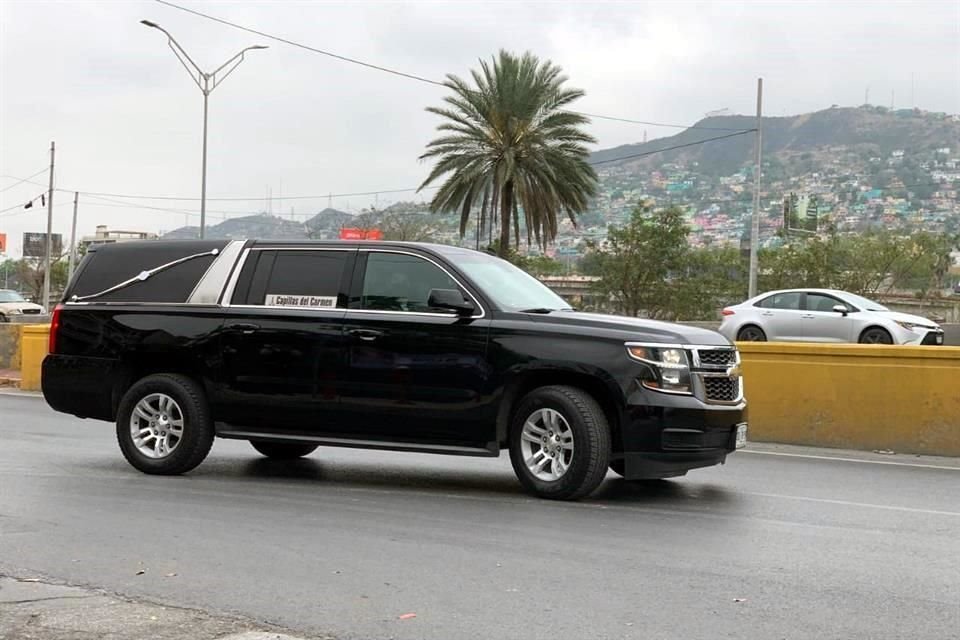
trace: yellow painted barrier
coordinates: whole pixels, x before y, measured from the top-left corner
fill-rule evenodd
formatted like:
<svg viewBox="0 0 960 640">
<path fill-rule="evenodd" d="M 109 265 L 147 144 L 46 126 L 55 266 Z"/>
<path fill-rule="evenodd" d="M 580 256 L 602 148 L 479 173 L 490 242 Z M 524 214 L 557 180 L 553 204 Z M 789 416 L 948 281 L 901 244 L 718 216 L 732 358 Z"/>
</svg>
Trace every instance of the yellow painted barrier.
<svg viewBox="0 0 960 640">
<path fill-rule="evenodd" d="M 48 351 L 49 325 L 24 325 L 22 333 L 21 352 L 21 389 L 33 391 L 40 390 L 41 386 L 41 365 Z"/>
<path fill-rule="evenodd" d="M 754 441 L 869 450 L 890 450 L 902 453 L 960 456 L 960 347 L 921 347 L 837 344 L 737 343 L 741 352 L 745 392 L 749 407 L 750 437 Z"/>
</svg>

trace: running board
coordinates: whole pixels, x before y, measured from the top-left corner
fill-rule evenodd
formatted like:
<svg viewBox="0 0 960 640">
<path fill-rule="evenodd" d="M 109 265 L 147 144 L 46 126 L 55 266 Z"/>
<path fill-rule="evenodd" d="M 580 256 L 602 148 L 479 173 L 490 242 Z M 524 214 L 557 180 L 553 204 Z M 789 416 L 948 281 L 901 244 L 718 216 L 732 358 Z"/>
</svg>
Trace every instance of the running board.
<svg viewBox="0 0 960 640">
<path fill-rule="evenodd" d="M 333 437 L 325 436 L 295 435 L 234 430 L 225 425 L 218 424 L 216 436 L 227 439 L 260 440 L 274 442 L 307 443 L 325 446 L 364 449 L 398 451 L 481 457 L 498 457 L 500 453 L 499 447 L 492 443 L 485 447 L 477 447 L 428 443 L 412 443 Z"/>
</svg>

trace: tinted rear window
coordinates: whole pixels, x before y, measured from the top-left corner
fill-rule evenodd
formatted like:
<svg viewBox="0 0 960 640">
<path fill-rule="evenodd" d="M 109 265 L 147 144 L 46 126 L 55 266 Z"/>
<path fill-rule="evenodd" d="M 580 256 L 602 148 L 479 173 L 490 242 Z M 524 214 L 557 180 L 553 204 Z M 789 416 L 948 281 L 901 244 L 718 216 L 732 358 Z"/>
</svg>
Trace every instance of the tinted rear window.
<svg viewBox="0 0 960 640">
<path fill-rule="evenodd" d="M 74 296 L 81 298 L 100 293 L 142 273 L 188 256 L 207 253 L 214 249 L 222 250 L 227 244 L 226 240 L 211 241 L 142 242 L 122 243 L 98 248 L 84 259 L 67 294 L 68 300 Z M 216 258 L 212 255 L 204 255 L 186 261 L 154 274 L 145 281 L 133 283 L 116 291 L 86 300 L 90 302 L 145 302 L 182 303 L 186 301 L 200 279 Z"/>
</svg>

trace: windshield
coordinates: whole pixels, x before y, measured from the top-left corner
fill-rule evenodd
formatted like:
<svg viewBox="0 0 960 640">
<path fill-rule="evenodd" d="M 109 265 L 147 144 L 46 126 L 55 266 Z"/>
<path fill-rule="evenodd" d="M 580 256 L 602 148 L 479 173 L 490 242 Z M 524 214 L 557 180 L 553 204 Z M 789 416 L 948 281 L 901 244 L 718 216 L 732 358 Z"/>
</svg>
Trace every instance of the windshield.
<svg viewBox="0 0 960 640">
<path fill-rule="evenodd" d="M 457 252 L 454 258 L 457 265 L 483 292 L 501 308 L 508 311 L 539 310 L 571 310 L 570 305 L 540 281 L 505 260 L 484 254 L 471 252 Z"/>
<path fill-rule="evenodd" d="M 5 302 L 25 302 L 24 298 L 18 293 L 13 291 L 3 290 L 5 291 L 0 291 L 0 303 Z"/>
<path fill-rule="evenodd" d="M 848 293 L 844 293 L 843 298 L 850 303 L 862 310 L 871 311 L 889 311 L 889 309 L 879 303 L 857 295 Z"/>
</svg>

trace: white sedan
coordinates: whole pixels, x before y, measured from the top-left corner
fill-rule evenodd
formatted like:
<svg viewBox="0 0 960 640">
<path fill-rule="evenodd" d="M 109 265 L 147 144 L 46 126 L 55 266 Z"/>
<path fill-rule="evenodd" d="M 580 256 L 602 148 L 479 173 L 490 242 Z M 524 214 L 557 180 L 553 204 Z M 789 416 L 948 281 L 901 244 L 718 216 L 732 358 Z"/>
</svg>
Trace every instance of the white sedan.
<svg viewBox="0 0 960 640">
<path fill-rule="evenodd" d="M 732 341 L 784 341 L 887 344 L 910 345 L 943 345 L 944 331 L 934 322 L 923 317 L 892 311 L 878 303 L 857 295 L 837 290 L 817 289 L 794 289 L 768 292 L 739 304 L 724 309 L 720 333 Z"/>
</svg>

